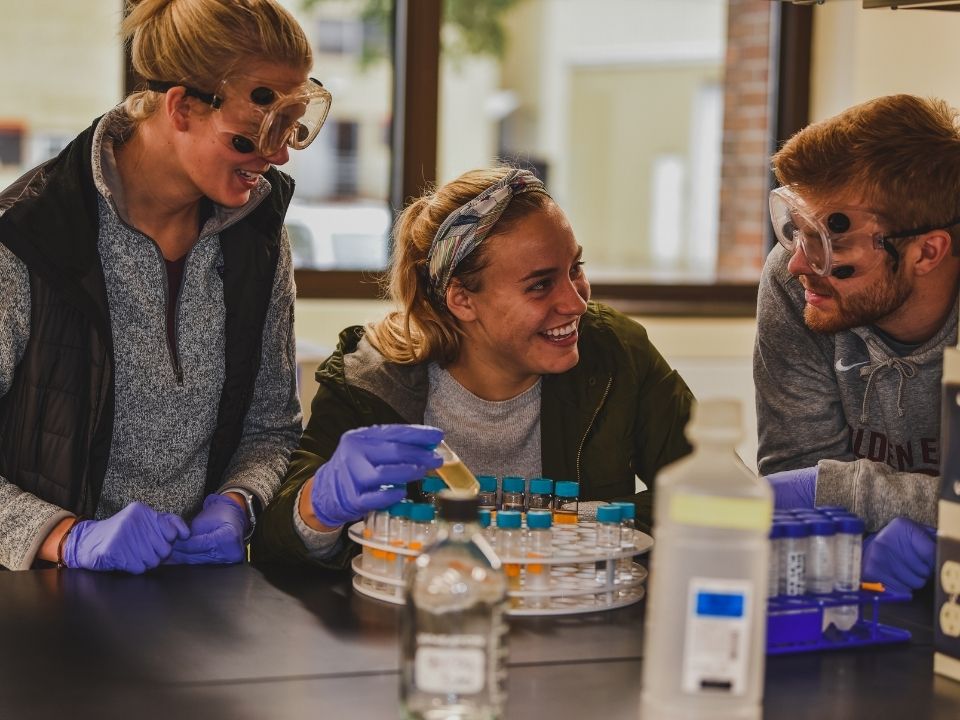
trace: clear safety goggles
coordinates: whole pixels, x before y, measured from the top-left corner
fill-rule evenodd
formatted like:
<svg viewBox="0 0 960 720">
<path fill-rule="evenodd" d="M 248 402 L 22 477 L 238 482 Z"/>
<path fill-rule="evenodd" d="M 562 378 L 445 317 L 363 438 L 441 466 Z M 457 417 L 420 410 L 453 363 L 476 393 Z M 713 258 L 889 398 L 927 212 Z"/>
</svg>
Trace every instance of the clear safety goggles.
<svg viewBox="0 0 960 720">
<path fill-rule="evenodd" d="M 285 145 L 295 149 L 304 149 L 313 142 L 327 117 L 332 99 L 330 94 L 318 80 L 311 78 L 301 86 L 287 93 L 273 89 L 254 77 L 240 75 L 225 78 L 214 93 L 206 93 L 181 83 L 148 82 L 149 89 L 164 92 L 175 86 L 184 86 L 187 95 L 196 98 L 209 105 L 216 111 L 213 116 L 217 129 L 224 137 L 228 145 L 241 154 L 256 152 L 263 157 L 274 155 Z"/>
<path fill-rule="evenodd" d="M 899 261 L 899 252 L 891 240 L 918 236 L 937 229 L 945 229 L 960 223 L 960 218 L 953 219 L 948 224 L 923 227 L 887 234 L 881 229 L 890 225 L 879 214 L 860 208 L 842 207 L 826 212 L 815 210 L 787 186 L 771 190 L 769 201 L 771 219 L 776 237 L 781 245 L 792 254 L 799 245 L 810 267 L 820 276 L 832 275 L 840 279 L 846 279 L 858 273 L 868 272 L 877 266 L 887 254 L 893 257 L 895 263 Z"/>
</svg>

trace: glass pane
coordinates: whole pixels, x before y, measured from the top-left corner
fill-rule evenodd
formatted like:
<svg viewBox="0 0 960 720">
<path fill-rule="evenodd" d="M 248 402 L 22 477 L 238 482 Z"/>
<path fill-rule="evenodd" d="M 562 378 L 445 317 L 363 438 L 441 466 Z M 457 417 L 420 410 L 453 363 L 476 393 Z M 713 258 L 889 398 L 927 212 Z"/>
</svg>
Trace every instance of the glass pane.
<svg viewBox="0 0 960 720">
<path fill-rule="evenodd" d="M 280 0 L 298 18 L 313 43 L 314 74 L 332 94 L 333 100 L 329 117 L 314 143 L 304 150 L 291 152 L 290 162 L 282 168 L 296 179 L 296 192 L 286 220 L 292 243 L 295 266 L 302 269 L 384 269 L 387 264 L 388 239 L 392 216 L 388 203 L 391 154 L 391 132 L 393 68 L 388 32 L 391 23 L 392 3 L 361 0 Z"/>
<path fill-rule="evenodd" d="M 465 170 L 490 164 L 501 158 L 528 165 L 538 172 L 573 224 L 593 281 L 712 280 L 716 277 L 727 0 L 507 0 L 486 4 L 487 12 L 468 12 L 473 0 L 446 0 L 441 81 L 440 181 L 449 180 Z M 503 48 L 497 48 L 498 33 L 503 32 Z"/>
<path fill-rule="evenodd" d="M 123 98 L 123 55 L 118 33 L 121 4 L 118 0 L 89 0 L 65 3 L 60 0 L 0 0 L 0 93 L 0 187 L 5 187 L 28 169 L 56 155 L 75 135 Z"/>
</svg>

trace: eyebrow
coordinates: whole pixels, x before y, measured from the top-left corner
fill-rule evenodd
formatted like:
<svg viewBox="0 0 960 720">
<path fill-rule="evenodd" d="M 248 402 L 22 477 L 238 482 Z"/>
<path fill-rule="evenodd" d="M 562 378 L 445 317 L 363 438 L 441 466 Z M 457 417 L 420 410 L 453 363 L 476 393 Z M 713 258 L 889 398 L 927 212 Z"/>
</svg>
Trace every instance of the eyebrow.
<svg viewBox="0 0 960 720">
<path fill-rule="evenodd" d="M 535 269 L 520 279 L 518 282 L 523 283 L 535 278 L 545 277 L 553 274 L 557 272 L 557 268 L 553 267 L 546 268 Z M 583 246 L 578 246 L 577 252 L 574 258 L 574 263 L 579 262 L 583 254 Z"/>
</svg>

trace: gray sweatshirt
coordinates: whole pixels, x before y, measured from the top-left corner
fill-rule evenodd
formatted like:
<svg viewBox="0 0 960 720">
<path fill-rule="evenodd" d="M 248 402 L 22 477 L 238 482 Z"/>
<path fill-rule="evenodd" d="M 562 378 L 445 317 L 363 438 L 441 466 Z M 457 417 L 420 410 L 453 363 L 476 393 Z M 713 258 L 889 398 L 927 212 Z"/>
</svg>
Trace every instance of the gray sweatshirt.
<svg viewBox="0 0 960 720">
<path fill-rule="evenodd" d="M 223 353 L 225 309 L 218 267 L 223 264 L 218 232 L 246 216 L 271 190 L 264 178 L 245 206 L 235 209 L 216 207 L 186 259 L 176 314 L 177 351 L 182 369 L 182 380 L 175 374 L 166 335 L 167 277 L 163 257 L 153 240 L 126 224 L 123 195 L 113 156 L 113 137 L 124 125 L 123 113 L 114 109 L 98 125 L 93 144 L 94 179 L 99 193 L 99 250 L 106 286 L 114 348 L 115 380 L 115 412 L 110 455 L 96 517 L 107 518 L 134 500 L 189 519 L 201 508 L 208 455 L 225 374 Z M 266 505 L 278 487 L 301 430 L 296 384 L 292 319 L 295 293 L 289 243 L 284 233 L 270 304 L 263 331 L 261 364 L 239 446 L 227 470 L 222 488 L 237 487 L 250 491 Z M 0 564 L 11 569 L 29 569 L 41 543 L 56 523 L 72 514 L 25 492 L 0 476 Z M 0 244 L 0 397 L 8 391 L 30 334 L 30 287 L 27 267 Z"/>
<path fill-rule="evenodd" d="M 868 531 L 877 530 L 898 515 L 929 525 L 936 525 L 939 478 L 940 388 L 943 350 L 957 341 L 957 305 L 938 332 L 926 342 L 901 358 L 868 326 L 832 334 L 816 334 L 803 323 L 804 296 L 802 285 L 787 272 L 788 253 L 779 245 L 768 255 L 759 288 L 754 366 L 759 442 L 757 463 L 762 474 L 817 465 L 816 504 L 842 505 L 864 518 Z"/>
</svg>

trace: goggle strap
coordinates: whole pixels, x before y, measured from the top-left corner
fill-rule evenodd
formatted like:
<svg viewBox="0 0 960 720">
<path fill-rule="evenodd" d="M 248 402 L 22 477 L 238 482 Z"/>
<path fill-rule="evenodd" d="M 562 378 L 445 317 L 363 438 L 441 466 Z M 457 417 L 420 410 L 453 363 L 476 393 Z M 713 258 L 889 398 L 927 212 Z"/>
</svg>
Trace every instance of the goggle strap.
<svg viewBox="0 0 960 720">
<path fill-rule="evenodd" d="M 209 105 L 214 109 L 218 109 L 222 106 L 223 99 L 217 95 L 212 93 L 207 93 L 182 83 L 147 80 L 147 88 L 152 91 L 164 93 L 175 87 L 184 87 L 187 96 L 196 98 Z"/>
<path fill-rule="evenodd" d="M 888 234 L 882 237 L 886 240 L 901 239 L 925 234 L 937 230 L 946 230 L 956 225 L 960 224 L 960 216 L 956 216 L 945 224 L 934 224 L 895 233 Z"/>
</svg>

